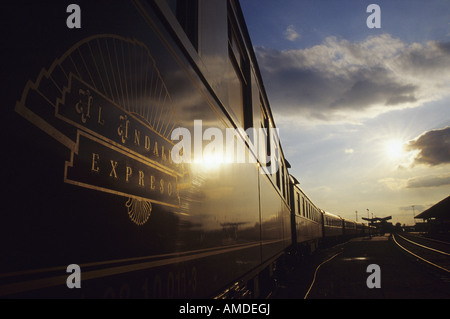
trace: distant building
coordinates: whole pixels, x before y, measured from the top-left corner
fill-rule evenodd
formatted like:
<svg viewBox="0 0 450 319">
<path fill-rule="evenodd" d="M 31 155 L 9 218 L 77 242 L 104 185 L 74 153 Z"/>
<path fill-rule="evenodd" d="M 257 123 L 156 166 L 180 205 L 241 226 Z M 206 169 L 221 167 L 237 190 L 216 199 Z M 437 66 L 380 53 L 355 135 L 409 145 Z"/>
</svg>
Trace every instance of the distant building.
<svg viewBox="0 0 450 319">
<path fill-rule="evenodd" d="M 414 217 L 418 219 L 423 219 L 428 225 L 428 231 L 436 233 L 437 232 L 441 232 L 448 233 L 450 230 L 450 195 L 448 197 Z"/>
</svg>

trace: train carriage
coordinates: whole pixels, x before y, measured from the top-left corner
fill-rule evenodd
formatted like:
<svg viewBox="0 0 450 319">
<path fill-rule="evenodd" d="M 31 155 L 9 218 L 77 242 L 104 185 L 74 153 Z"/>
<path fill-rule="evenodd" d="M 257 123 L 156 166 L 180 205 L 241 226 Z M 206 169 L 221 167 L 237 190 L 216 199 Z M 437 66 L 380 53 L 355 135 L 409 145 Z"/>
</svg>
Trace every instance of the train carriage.
<svg viewBox="0 0 450 319">
<path fill-rule="evenodd" d="M 297 180 L 291 175 L 291 221 L 293 245 L 304 254 L 308 254 L 317 249 L 323 236 L 322 215 L 321 211 L 317 208 L 304 192 L 299 188 Z"/>
<path fill-rule="evenodd" d="M 261 161 L 242 130 L 253 128 L 274 129 L 275 125 L 238 1 L 230 0 L 207 1 L 185 0 L 78 1 L 75 7 L 68 1 L 11 1 L 3 7 L 8 13 L 5 22 L 3 56 L 4 65 L 3 94 L 4 133 L 7 152 L 3 159 L 4 208 L 0 225 L 2 261 L 1 265 L 0 292 L 1 297 L 115 298 L 196 298 L 216 296 L 224 290 L 261 297 L 263 283 L 257 278 L 265 278 L 273 262 L 291 244 L 288 166 L 276 136 L 269 134 L 264 139 L 265 147 L 278 156 L 270 162 Z M 226 137 L 230 129 L 232 133 L 230 142 L 243 145 L 244 162 L 218 158 L 212 143 L 219 136 Z M 83 289 L 69 289 L 66 283 L 68 265 L 80 266 Z M 226 289 L 243 277 L 253 288 Z"/>
<path fill-rule="evenodd" d="M 356 222 L 356 230 L 357 236 L 363 236 L 368 234 L 368 226 L 363 223 L 359 222 Z"/>
<path fill-rule="evenodd" d="M 343 219 L 343 234 L 346 238 L 350 238 L 353 237 L 357 235 L 357 227 L 356 222 L 351 220 L 345 219 Z"/>
<path fill-rule="evenodd" d="M 340 240 L 344 234 L 344 230 L 343 219 L 339 216 L 328 212 L 322 211 L 323 219 L 323 241 L 326 243 L 336 242 Z"/>
</svg>

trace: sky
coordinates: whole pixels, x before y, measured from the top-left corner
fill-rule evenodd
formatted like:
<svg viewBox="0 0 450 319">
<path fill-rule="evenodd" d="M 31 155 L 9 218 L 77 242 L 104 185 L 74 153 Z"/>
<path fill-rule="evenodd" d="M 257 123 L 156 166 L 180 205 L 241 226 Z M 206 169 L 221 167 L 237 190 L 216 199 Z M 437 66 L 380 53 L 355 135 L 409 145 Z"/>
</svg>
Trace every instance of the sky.
<svg viewBox="0 0 450 319">
<path fill-rule="evenodd" d="M 414 221 L 413 217 L 450 195 L 450 0 L 281 0 L 240 0 L 241 5 L 262 75 L 264 84 L 280 136 L 283 150 L 292 167 L 289 172 L 300 181 L 300 186 L 318 207 L 346 218 L 377 217 L 393 216 L 391 222 L 411 225 Z M 369 4 L 378 4 L 381 28 L 368 28 L 367 21 L 374 22 L 373 11 L 366 12 Z"/>
</svg>

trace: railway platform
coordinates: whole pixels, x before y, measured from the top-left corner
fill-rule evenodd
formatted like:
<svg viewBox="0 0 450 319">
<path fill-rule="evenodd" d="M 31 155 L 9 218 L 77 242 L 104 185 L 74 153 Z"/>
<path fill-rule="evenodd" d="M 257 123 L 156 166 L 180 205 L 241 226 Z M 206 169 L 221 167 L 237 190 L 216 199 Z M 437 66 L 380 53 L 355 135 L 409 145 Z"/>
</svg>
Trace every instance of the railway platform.
<svg viewBox="0 0 450 319">
<path fill-rule="evenodd" d="M 430 266 L 402 249 L 397 245 L 393 236 L 389 235 L 358 238 L 353 239 L 345 243 L 319 251 L 297 263 L 278 281 L 278 287 L 271 298 L 277 299 L 450 299 L 450 274 Z"/>
</svg>

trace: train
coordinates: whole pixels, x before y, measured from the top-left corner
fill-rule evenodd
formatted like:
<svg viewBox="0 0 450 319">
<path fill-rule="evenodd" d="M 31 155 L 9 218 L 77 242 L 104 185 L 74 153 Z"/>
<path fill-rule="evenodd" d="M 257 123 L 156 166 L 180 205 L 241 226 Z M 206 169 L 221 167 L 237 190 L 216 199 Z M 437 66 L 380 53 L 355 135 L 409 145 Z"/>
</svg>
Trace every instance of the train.
<svg viewBox="0 0 450 319">
<path fill-rule="evenodd" d="M 298 186 L 298 181 L 295 177 L 291 176 L 290 180 L 291 194 L 292 192 L 291 203 L 291 218 L 292 246 L 296 251 L 306 255 L 310 254 L 320 247 L 324 247 L 356 237 L 366 236 L 375 232 L 374 227 L 363 223 L 343 218 L 338 215 L 325 211 L 317 207 Z"/>
<path fill-rule="evenodd" d="M 2 186 L 0 289 L 0 298 L 264 298 L 268 293 L 276 267 L 293 250 L 307 255 L 321 246 L 366 234 L 368 229 L 364 224 L 345 219 L 317 207 L 300 187 L 296 178 L 289 173 L 291 166 L 285 156 L 241 7 L 238 0 L 189 0 L 65 1 L 15 1 L 3 4 L 2 84 L 2 146 Z"/>
</svg>

